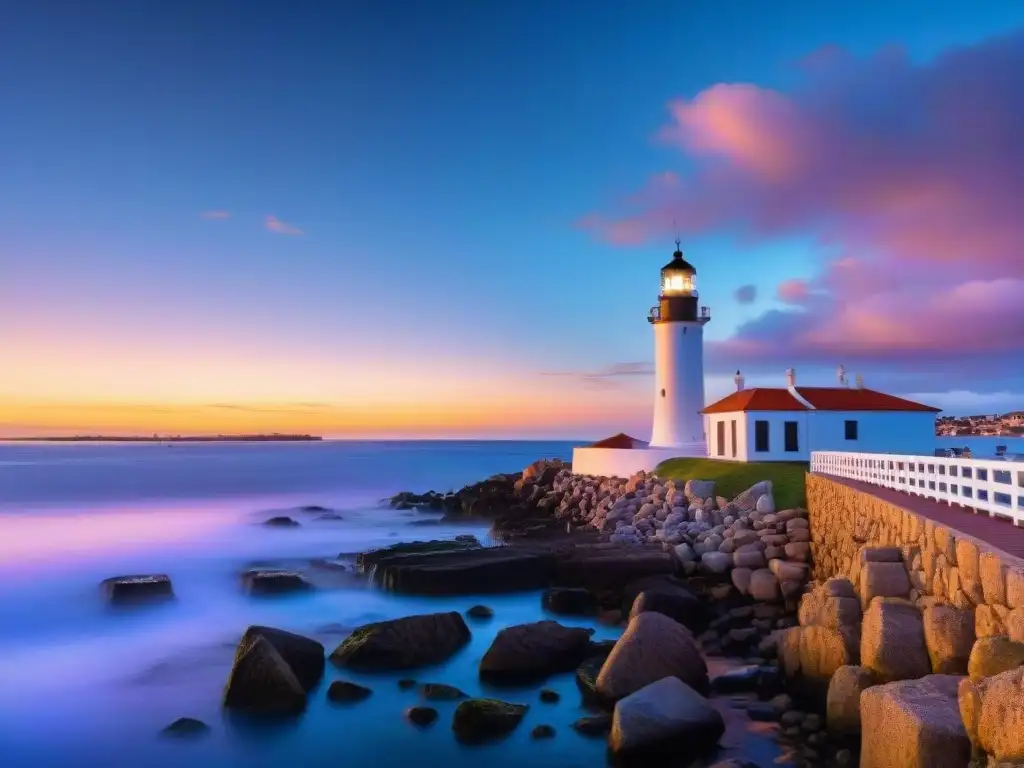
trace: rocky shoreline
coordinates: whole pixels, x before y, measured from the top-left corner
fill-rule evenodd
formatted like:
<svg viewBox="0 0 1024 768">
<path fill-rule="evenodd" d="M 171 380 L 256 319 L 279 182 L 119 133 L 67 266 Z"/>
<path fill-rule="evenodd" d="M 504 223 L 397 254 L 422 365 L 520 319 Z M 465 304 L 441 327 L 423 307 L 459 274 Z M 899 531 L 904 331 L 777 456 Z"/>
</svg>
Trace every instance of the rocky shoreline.
<svg viewBox="0 0 1024 768">
<path fill-rule="evenodd" d="M 454 493 L 401 493 L 389 500 L 392 507 L 461 520 L 488 521 L 497 546 L 484 546 L 470 534 L 443 541 L 405 542 L 355 555 L 351 576 L 399 594 L 454 597 L 540 590 L 539 612 L 622 629 L 618 640 L 594 642 L 591 630 L 549 619 L 501 627 L 479 664 L 479 680 L 509 698 L 471 698 L 443 681 L 415 679 L 416 673 L 452 659 L 470 640 L 476 627 L 502 621 L 486 604 L 465 611 L 420 614 L 358 626 L 333 649 L 313 639 L 272 627 L 250 626 L 239 641 L 222 702 L 225 710 L 245 716 L 299 717 L 313 695 L 355 706 L 373 693 L 366 680 L 332 679 L 322 693 L 328 670 L 364 674 L 409 673 L 398 686 L 420 690 L 422 702 L 395 714 L 418 728 L 434 728 L 440 717 L 436 700 L 458 701 L 450 726 L 458 743 L 475 744 L 504 738 L 518 727 L 530 705 L 523 701 L 522 689 L 572 674 L 588 714 L 571 724 L 580 735 L 605 739 L 615 764 L 712 764 L 724 729 L 723 708 L 742 711 L 750 720 L 779 723 L 776 736 L 800 765 L 854 765 L 856 753 L 824 732 L 824 698 L 805 713 L 802 701 L 788 694 L 778 651 L 781 637 L 798 623 L 798 608 L 808 577 L 807 512 L 801 509 L 776 510 L 770 482 L 759 483 L 730 500 L 714 495 L 714 483 L 694 479 L 682 484 L 642 473 L 628 479 L 579 477 L 561 462 L 540 461 L 515 475 L 498 475 Z M 254 568 L 242 574 L 242 589 L 255 596 L 315 588 L 302 573 Z M 168 727 L 168 735 L 183 737 L 204 732 L 201 723 L 185 718 Z M 137 600 L 150 578 L 128 577 L 122 592 Z M 530 737 L 538 740 L 558 737 L 551 725 L 537 725 Z M 716 659 L 729 659 L 736 670 L 711 675 Z M 539 701 L 557 707 L 558 694 L 542 688 Z M 162 577 L 153 581 L 166 600 L 171 584 Z M 117 593 L 116 578 L 106 585 L 109 594 Z M 731 761 L 719 766 L 756 765 Z"/>
<path fill-rule="evenodd" d="M 298 716 L 319 692 L 327 672 L 363 674 L 407 673 L 398 688 L 420 691 L 421 703 L 397 713 L 416 728 L 434 728 L 441 717 L 437 702 L 457 702 L 449 725 L 457 743 L 477 744 L 500 740 L 517 730 L 532 705 L 524 700 L 524 687 L 550 685 L 572 674 L 587 714 L 570 725 L 582 736 L 605 739 L 613 764 L 712 766 L 724 728 L 723 711 L 740 710 L 750 721 L 765 722 L 794 765 L 939 768 L 1024 765 L 1024 644 L 992 631 L 987 613 L 922 595 L 914 575 L 922 554 L 858 542 L 847 574 L 813 583 L 808 513 L 802 508 L 776 510 L 770 482 L 760 482 L 729 500 L 715 494 L 714 483 L 694 478 L 682 483 L 642 473 L 628 479 L 580 477 L 559 461 L 538 461 L 520 473 L 495 476 L 452 493 L 400 493 L 388 501 L 392 507 L 447 521 L 488 522 L 495 546 L 485 546 L 473 535 L 396 544 L 312 565 L 399 595 L 448 597 L 540 592 L 538 613 L 622 630 L 617 640 L 594 641 L 594 630 L 546 619 L 503 625 L 478 663 L 478 678 L 497 694 L 473 698 L 446 682 L 412 677 L 457 656 L 479 630 L 502 623 L 502 616 L 483 603 L 466 610 L 421 614 L 357 626 L 332 650 L 313 639 L 271 627 L 249 626 L 238 645 L 223 700 L 225 711 L 260 716 Z M 107 600 L 115 606 L 174 599 L 169 577 L 161 574 L 107 579 L 102 585 Z M 307 573 L 253 567 L 240 577 L 246 594 L 267 596 L 319 588 Z M 957 583 L 1023 606 L 1022 580 L 970 568 L 966 543 Z M 339 678 L 326 685 L 326 700 L 355 706 L 374 692 L 368 684 Z M 204 723 L 184 717 L 167 727 L 165 735 L 188 739 L 209 730 Z M 529 734 L 535 741 L 559 738 L 553 726 L 540 723 Z M 564 695 L 543 687 L 537 699 L 557 707 Z M 730 758 L 716 768 L 756 768 L 756 764 Z M 816 568 L 838 557 L 826 550 L 814 552 Z M 716 675 L 721 659 L 736 667 Z"/>
</svg>

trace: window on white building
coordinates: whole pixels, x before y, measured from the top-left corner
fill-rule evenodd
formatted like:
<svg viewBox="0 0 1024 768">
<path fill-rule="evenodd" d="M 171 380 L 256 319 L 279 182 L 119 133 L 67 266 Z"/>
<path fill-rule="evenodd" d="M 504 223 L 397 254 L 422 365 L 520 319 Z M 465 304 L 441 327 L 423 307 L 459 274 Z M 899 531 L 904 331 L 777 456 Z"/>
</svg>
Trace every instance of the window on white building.
<svg viewBox="0 0 1024 768">
<path fill-rule="evenodd" d="M 766 420 L 755 420 L 755 452 L 769 452 L 770 448 L 769 441 L 769 422 Z"/>
<path fill-rule="evenodd" d="M 798 433 L 798 422 L 794 421 L 786 421 L 784 424 L 784 447 L 786 452 L 799 452 Z"/>
</svg>

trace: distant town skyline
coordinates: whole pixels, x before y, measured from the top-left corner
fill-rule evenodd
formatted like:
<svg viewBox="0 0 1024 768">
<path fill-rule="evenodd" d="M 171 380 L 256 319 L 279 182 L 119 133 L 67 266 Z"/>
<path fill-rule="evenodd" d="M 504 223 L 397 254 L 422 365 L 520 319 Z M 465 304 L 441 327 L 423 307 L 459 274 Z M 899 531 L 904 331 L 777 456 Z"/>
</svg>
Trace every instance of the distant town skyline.
<svg viewBox="0 0 1024 768">
<path fill-rule="evenodd" d="M 507 437 L 598 438 L 622 430 L 645 438 L 651 420 L 653 340 L 646 316 L 678 234 L 713 318 L 706 328 L 707 400 L 731 392 L 736 368 L 749 386 L 782 386 L 790 366 L 804 385 L 832 385 L 838 363 L 870 387 L 941 407 L 949 415 L 1004 413 L 1024 408 L 1024 268 L 1019 200 L 1024 199 L 1024 5 L 948 2 L 794 2 L 773 8 L 752 0 L 702 4 L 549 2 L 309 3 L 298 9 L 254 1 L 243 14 L 196 0 L 136 5 L 44 1 L 26 6 L 0 30 L 8 70 L 0 215 L 0 435 L 309 433 L 333 437 Z"/>
</svg>

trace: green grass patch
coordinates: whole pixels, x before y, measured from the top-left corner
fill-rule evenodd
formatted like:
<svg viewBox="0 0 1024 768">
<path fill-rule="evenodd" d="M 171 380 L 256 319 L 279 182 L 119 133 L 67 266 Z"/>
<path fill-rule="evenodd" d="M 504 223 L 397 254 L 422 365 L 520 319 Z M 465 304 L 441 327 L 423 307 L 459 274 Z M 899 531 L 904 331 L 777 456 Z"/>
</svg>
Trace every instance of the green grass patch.
<svg viewBox="0 0 1024 768">
<path fill-rule="evenodd" d="M 658 476 L 682 481 L 694 479 L 715 481 L 716 494 L 731 499 L 756 483 L 765 480 L 770 480 L 773 485 L 773 494 L 777 509 L 783 509 L 806 506 L 805 474 L 809 465 L 804 462 L 779 462 L 747 463 L 722 461 L 700 458 L 675 458 L 661 463 L 655 471 Z"/>
</svg>

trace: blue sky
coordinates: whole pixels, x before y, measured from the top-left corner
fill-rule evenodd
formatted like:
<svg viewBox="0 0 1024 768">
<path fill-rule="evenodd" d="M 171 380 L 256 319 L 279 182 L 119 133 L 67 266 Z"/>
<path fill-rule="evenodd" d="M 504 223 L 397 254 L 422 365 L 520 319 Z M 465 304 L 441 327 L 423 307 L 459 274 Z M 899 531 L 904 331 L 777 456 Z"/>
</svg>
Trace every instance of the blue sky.
<svg viewBox="0 0 1024 768">
<path fill-rule="evenodd" d="M 691 160 L 653 140 L 672 98 L 691 98 L 716 83 L 749 83 L 786 92 L 801 77 L 796 62 L 827 45 L 861 57 L 899 43 L 917 63 L 1013 29 L 1024 21 L 1019 3 L 899 2 L 468 2 L 39 2 L 24 5 L 0 30 L 5 62 L 0 189 L 0 333 L 17 373 L 0 386 L 0 400 L 112 404 L 306 402 L 350 408 L 376 383 L 412 377 L 372 407 L 417 403 L 448 414 L 447 383 L 457 377 L 508 390 L 503 403 L 540 398 L 550 405 L 529 428 L 576 434 L 585 421 L 550 423 L 571 382 L 544 372 L 594 372 L 621 361 L 650 361 L 651 337 L 645 314 L 656 298 L 659 268 L 673 249 L 671 237 L 627 248 L 602 242 L 574 225 L 587 213 L 622 201 L 644 179 L 667 168 L 685 174 Z M 701 294 L 715 312 L 708 339 L 724 339 L 774 306 L 773 287 L 784 279 L 813 277 L 829 250 L 809 232 L 753 241 L 727 226 L 685 236 L 684 249 L 699 271 Z M 649 407 L 648 379 L 624 382 L 617 407 L 633 421 Z M 196 367 L 180 398 L 166 385 L 169 370 Z M 746 306 L 732 296 L 744 283 L 757 286 L 759 300 Z M 255 386 L 261 362 L 273 363 L 272 385 Z M 479 427 L 486 432 L 517 432 L 506 424 Z M 28 428 L 34 416 L 11 406 Z M 904 391 L 936 391 L 908 381 Z"/>
</svg>

